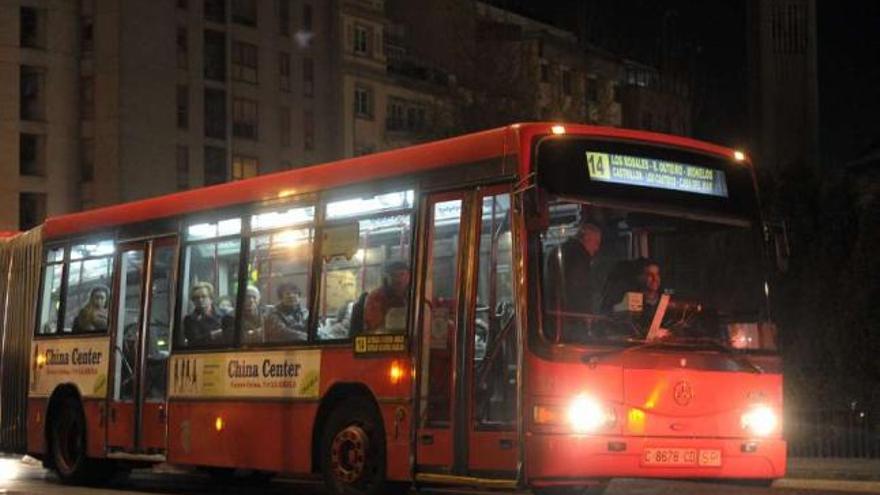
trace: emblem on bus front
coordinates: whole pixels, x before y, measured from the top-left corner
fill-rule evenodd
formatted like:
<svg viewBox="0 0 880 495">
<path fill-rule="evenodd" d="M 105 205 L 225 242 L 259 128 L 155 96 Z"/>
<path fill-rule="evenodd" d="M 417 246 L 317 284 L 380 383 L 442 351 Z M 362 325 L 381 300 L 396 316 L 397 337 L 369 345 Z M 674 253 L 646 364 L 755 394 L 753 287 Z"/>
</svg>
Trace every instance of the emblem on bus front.
<svg viewBox="0 0 880 495">
<path fill-rule="evenodd" d="M 683 380 L 676 383 L 673 389 L 673 396 L 676 403 L 681 406 L 687 406 L 693 398 L 694 396 L 693 390 L 690 384 L 686 381 Z"/>
</svg>

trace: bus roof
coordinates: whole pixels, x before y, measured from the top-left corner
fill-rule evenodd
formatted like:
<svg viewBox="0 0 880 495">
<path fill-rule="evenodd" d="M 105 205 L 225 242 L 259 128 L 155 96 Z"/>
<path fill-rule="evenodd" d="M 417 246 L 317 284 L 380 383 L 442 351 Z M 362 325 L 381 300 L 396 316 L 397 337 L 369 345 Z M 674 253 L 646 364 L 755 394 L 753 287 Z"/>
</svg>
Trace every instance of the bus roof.
<svg viewBox="0 0 880 495">
<path fill-rule="evenodd" d="M 567 134 L 631 140 L 684 148 L 731 158 L 733 151 L 727 148 L 683 137 L 634 130 L 574 124 L 544 123 L 523 123 L 383 152 L 258 176 L 253 178 L 211 186 L 80 212 L 51 217 L 45 221 L 43 233 L 45 239 L 52 239 L 85 233 L 117 226 L 235 205 L 287 197 L 374 180 L 422 172 L 464 163 L 480 161 L 518 152 L 527 159 L 521 161 L 519 173 L 526 174 L 530 166 L 528 160 L 531 143 L 534 137 L 551 134 L 553 125 L 563 125 Z"/>
</svg>

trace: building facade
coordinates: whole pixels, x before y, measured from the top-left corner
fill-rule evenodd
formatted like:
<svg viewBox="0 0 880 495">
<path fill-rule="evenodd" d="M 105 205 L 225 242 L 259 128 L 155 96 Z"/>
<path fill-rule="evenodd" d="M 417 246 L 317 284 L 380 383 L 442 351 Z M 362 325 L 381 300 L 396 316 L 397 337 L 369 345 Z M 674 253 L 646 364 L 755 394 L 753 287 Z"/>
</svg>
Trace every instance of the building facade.
<svg viewBox="0 0 880 495">
<path fill-rule="evenodd" d="M 0 186 L 0 230 L 28 229 L 51 215 L 139 199 L 344 157 L 370 153 L 517 121 L 560 120 L 640 127 L 645 118 L 625 105 L 664 107 L 682 103 L 628 90 L 625 60 L 582 42 L 572 33 L 476 0 L 173 0 L 147 2 L 120 0 L 11 0 L 0 3 L 0 165 L 9 179 Z"/>
<path fill-rule="evenodd" d="M 816 0 L 753 0 L 748 3 L 749 45 L 749 106 L 752 134 L 750 148 L 757 161 L 770 170 L 777 171 L 790 165 L 818 167 L 818 93 L 816 35 Z"/>
</svg>

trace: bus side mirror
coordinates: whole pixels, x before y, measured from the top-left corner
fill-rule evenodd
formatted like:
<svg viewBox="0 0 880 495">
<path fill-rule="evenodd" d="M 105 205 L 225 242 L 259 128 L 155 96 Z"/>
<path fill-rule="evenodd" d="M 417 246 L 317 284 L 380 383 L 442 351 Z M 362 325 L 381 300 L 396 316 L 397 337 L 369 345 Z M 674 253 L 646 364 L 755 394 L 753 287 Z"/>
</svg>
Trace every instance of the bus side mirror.
<svg viewBox="0 0 880 495">
<path fill-rule="evenodd" d="M 525 223 L 527 231 L 545 231 L 550 225 L 549 210 L 545 191 L 538 187 L 531 187 L 522 193 Z"/>
<path fill-rule="evenodd" d="M 783 273 L 787 272 L 789 267 L 790 251 L 789 237 L 787 223 L 783 220 L 777 219 L 775 220 L 766 221 L 764 225 L 765 237 L 769 244 L 773 249 L 773 256 L 778 270 Z"/>
</svg>

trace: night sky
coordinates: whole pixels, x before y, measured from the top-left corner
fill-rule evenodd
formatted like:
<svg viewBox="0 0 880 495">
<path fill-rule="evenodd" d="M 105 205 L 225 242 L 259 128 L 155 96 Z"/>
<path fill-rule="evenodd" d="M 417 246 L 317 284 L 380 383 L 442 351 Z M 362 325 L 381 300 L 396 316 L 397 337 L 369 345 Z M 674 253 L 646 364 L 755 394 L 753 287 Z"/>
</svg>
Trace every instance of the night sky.
<svg viewBox="0 0 880 495">
<path fill-rule="evenodd" d="M 550 0 L 539 2 L 524 0 L 492 0 L 494 4 L 576 32 L 577 19 L 584 19 L 590 42 L 626 56 L 652 64 L 662 64 L 664 47 L 670 56 L 690 60 L 693 65 L 698 89 L 694 133 L 696 137 L 731 145 L 745 144 L 748 130 L 746 0 L 713 0 L 708 2 L 696 0 Z M 818 36 L 820 119 L 820 136 L 823 160 L 828 167 L 840 166 L 880 146 L 880 43 L 876 38 L 880 31 L 880 0 L 818 0 Z"/>
</svg>

